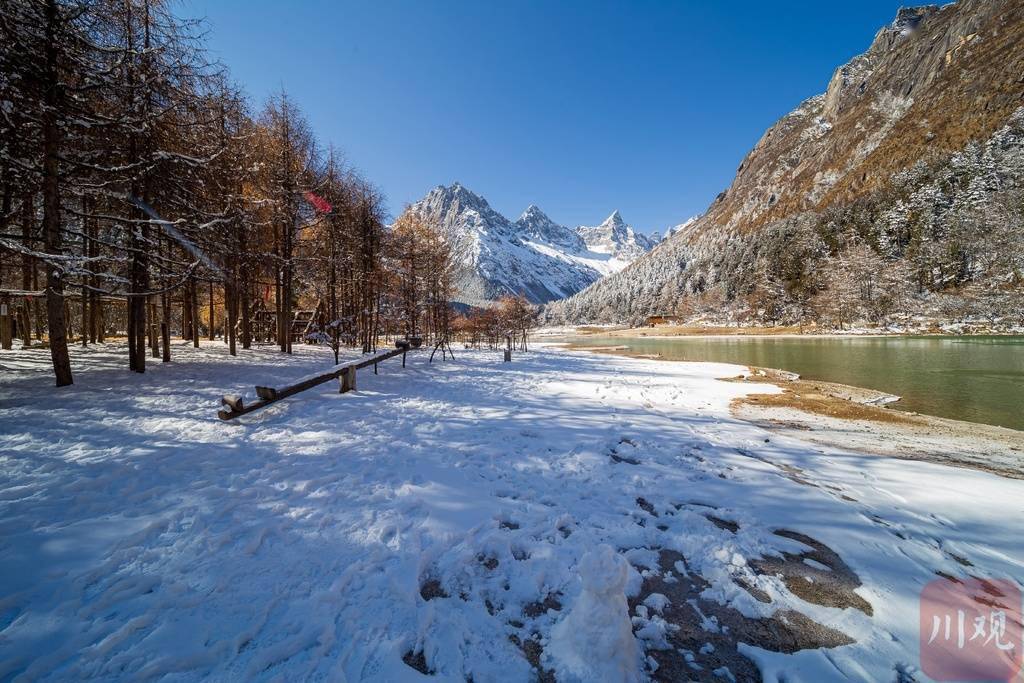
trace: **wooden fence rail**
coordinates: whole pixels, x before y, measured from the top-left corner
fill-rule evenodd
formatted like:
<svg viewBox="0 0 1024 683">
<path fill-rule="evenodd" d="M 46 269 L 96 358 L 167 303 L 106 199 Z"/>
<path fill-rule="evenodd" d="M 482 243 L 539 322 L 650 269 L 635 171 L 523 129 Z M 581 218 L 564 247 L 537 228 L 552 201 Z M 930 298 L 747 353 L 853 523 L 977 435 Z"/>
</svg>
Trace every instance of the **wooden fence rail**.
<svg viewBox="0 0 1024 683">
<path fill-rule="evenodd" d="M 340 379 L 340 393 L 356 389 L 356 373 L 358 369 L 374 366 L 385 360 L 401 355 L 403 368 L 405 364 L 405 355 L 410 349 L 406 347 L 366 356 L 334 366 L 331 370 L 304 379 L 294 384 L 279 388 L 256 385 L 255 390 L 259 399 L 245 405 L 241 396 L 233 395 L 223 395 L 222 400 L 223 408 L 218 411 L 218 417 L 223 420 L 229 420 L 254 411 L 303 391 L 335 379 Z"/>
</svg>

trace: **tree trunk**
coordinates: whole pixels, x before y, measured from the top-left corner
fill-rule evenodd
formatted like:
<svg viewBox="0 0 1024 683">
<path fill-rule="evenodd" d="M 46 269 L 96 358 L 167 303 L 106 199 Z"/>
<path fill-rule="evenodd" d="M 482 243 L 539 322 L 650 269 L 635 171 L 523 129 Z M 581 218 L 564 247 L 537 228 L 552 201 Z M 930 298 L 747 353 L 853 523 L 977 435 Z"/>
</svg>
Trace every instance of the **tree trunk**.
<svg viewBox="0 0 1024 683">
<path fill-rule="evenodd" d="M 171 361 L 170 344 L 170 329 L 171 307 L 169 294 L 165 292 L 162 296 L 161 303 L 161 314 L 162 319 L 161 324 L 162 350 L 162 362 L 166 363 Z"/>
<path fill-rule="evenodd" d="M 197 283 L 193 277 L 190 281 L 190 295 L 192 326 L 192 339 L 194 348 L 199 348 L 199 342 L 200 336 L 199 332 L 198 301 Z"/>
<path fill-rule="evenodd" d="M 82 275 L 81 298 L 81 344 L 83 348 L 88 347 L 89 337 L 89 293 L 86 284 L 86 276 Z M 83 234 L 82 255 L 86 258 L 89 254 L 88 223 L 90 222 L 88 218 L 83 217 L 84 227 Z M 82 199 L 82 211 L 83 215 L 87 216 L 89 212 L 88 200 L 84 196 Z"/>
<path fill-rule="evenodd" d="M 236 330 L 238 313 L 237 308 L 238 303 L 237 298 L 237 286 L 234 282 L 234 274 L 232 274 L 232 281 L 225 284 L 226 321 L 225 328 L 225 334 L 226 340 L 229 346 L 229 353 L 232 357 L 237 355 L 236 338 Z"/>
<path fill-rule="evenodd" d="M 241 340 L 243 349 L 251 349 L 251 331 L 250 299 L 248 284 L 243 280 L 241 288 L 241 297 L 240 304 L 242 320 L 241 331 L 242 336 Z"/>
<path fill-rule="evenodd" d="M 214 284 L 212 279 L 209 284 L 209 315 L 208 338 L 209 341 L 215 341 L 215 317 L 214 294 Z"/>
<path fill-rule="evenodd" d="M 152 301 L 152 297 L 147 297 L 147 303 L 149 324 L 148 327 L 150 339 L 151 353 L 153 358 L 161 358 L 160 347 L 160 343 L 156 312 L 156 303 Z"/>
<path fill-rule="evenodd" d="M 62 242 L 60 228 L 60 179 L 59 158 L 61 143 L 61 130 L 57 117 L 60 105 L 59 80 L 57 60 L 58 50 L 56 32 L 58 17 L 57 0 L 48 0 L 46 6 L 46 76 L 45 107 L 42 126 L 43 148 L 44 157 L 42 186 L 43 196 L 43 226 L 44 248 L 47 254 L 62 254 Z M 73 383 L 66 336 L 66 321 L 64 315 L 63 272 L 51 263 L 46 266 L 46 300 L 50 351 L 57 386 L 65 386 Z"/>
<path fill-rule="evenodd" d="M 22 201 L 22 237 L 23 245 L 29 250 L 32 246 L 32 230 L 34 219 L 33 197 L 27 192 Z M 19 325 L 24 348 L 31 347 L 31 324 L 30 299 L 26 297 L 21 307 L 21 321 Z M 33 283 L 33 274 L 35 267 L 34 259 L 29 254 L 22 254 L 22 289 L 28 291 L 32 289 Z"/>
<path fill-rule="evenodd" d="M 181 333 L 182 339 L 190 340 L 192 337 L 192 327 L 193 323 L 192 318 L 191 289 L 190 283 L 187 281 L 181 292 L 182 302 L 182 322 Z"/>
</svg>

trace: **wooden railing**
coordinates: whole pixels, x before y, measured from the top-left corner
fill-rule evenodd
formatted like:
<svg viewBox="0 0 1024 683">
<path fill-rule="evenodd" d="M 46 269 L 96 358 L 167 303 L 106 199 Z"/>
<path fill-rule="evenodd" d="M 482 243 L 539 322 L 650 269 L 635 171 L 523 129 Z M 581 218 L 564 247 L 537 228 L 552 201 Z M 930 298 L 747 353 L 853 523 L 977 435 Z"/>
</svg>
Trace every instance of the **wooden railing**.
<svg viewBox="0 0 1024 683">
<path fill-rule="evenodd" d="M 385 360 L 402 355 L 402 365 L 405 366 L 405 355 L 411 349 L 408 346 L 366 356 L 334 366 L 331 370 L 303 379 L 296 383 L 279 388 L 256 385 L 255 390 L 259 398 L 251 403 L 245 404 L 241 396 L 233 395 L 223 395 L 222 400 L 223 408 L 218 411 L 218 417 L 223 420 L 229 420 L 254 411 L 303 391 L 335 379 L 340 380 L 339 392 L 343 393 L 356 389 L 356 373 L 358 369 L 374 366 Z"/>
</svg>

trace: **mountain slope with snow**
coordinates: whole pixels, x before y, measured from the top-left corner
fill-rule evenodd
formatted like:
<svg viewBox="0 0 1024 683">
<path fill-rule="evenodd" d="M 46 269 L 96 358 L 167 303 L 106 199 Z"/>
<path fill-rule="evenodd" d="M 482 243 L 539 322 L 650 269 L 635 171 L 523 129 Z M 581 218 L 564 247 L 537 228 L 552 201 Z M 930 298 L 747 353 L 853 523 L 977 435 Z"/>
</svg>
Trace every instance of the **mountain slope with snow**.
<svg viewBox="0 0 1024 683">
<path fill-rule="evenodd" d="M 553 221 L 538 207 L 532 204 L 514 223 L 494 210 L 485 199 L 458 183 L 448 186 L 438 186 L 410 208 L 439 227 L 451 245 L 459 269 L 455 281 L 458 301 L 475 305 L 493 301 L 505 295 L 523 294 L 532 303 L 543 303 L 573 295 L 606 275 L 619 271 L 653 246 L 653 242 L 627 225 L 617 211 L 598 227 L 581 226 L 574 231 Z"/>
<path fill-rule="evenodd" d="M 866 320 L 929 312 L 934 297 L 959 297 L 977 315 L 1013 315 L 1014 295 L 1005 293 L 1008 283 L 1019 282 L 1020 257 L 1001 245 L 1023 243 L 1021 221 L 1004 215 L 1024 197 L 1024 50 L 1024 3 L 1008 0 L 963 0 L 948 5 L 901 9 L 894 22 L 880 29 L 866 52 L 836 69 L 822 94 L 809 98 L 770 127 L 739 165 L 733 183 L 712 201 L 706 212 L 620 272 L 547 309 L 549 322 L 640 322 L 657 313 L 724 315 L 767 323 L 804 321 L 813 307 L 814 321 L 843 322 L 834 305 L 842 283 L 880 276 L 889 281 L 885 297 L 863 295 L 844 305 Z M 1007 304 L 977 306 L 964 288 L 982 287 Z M 903 308 L 894 312 L 891 301 L 909 302 Z M 866 267 L 849 265 L 859 253 Z"/>
</svg>

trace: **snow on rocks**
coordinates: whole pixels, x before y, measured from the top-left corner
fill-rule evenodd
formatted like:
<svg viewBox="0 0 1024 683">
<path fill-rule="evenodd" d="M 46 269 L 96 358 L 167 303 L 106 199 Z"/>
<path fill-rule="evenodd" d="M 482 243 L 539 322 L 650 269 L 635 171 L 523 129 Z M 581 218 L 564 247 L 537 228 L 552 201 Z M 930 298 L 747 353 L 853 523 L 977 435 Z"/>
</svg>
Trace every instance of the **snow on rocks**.
<svg viewBox="0 0 1024 683">
<path fill-rule="evenodd" d="M 584 555 L 579 565 L 579 575 L 582 588 L 567 617 L 554 627 L 547 650 L 559 681 L 574 683 L 600 680 L 610 683 L 632 683 L 639 680 L 641 656 L 636 640 L 633 634 L 624 591 L 628 576 L 628 563 L 608 545 L 603 544 Z"/>
<path fill-rule="evenodd" d="M 741 371 L 727 364 L 661 362 L 537 348 L 504 364 L 495 352 L 458 351 L 455 361 L 427 363 L 424 354 L 411 354 L 405 369 L 383 365 L 346 395 L 327 384 L 226 424 L 215 417 L 221 394 L 278 384 L 333 364 L 329 350 L 301 345 L 292 357 L 257 348 L 231 359 L 221 343 L 175 346 L 172 364 L 153 364 L 143 376 L 126 372 L 123 345 L 72 348 L 76 385 L 54 390 L 47 350 L 0 351 L 0 667 L 0 680 L 201 680 L 500 681 L 550 680 L 556 628 L 580 607 L 583 557 L 606 544 L 598 557 L 628 602 L 620 617 L 637 638 L 636 678 L 719 680 L 758 674 L 789 680 L 889 680 L 918 660 L 917 595 L 936 574 L 1024 577 L 1024 482 L 938 464 L 895 460 L 774 436 L 729 414 L 730 400 L 771 386 L 716 381 Z"/>
</svg>

